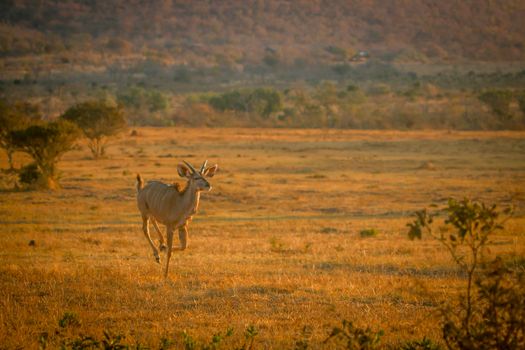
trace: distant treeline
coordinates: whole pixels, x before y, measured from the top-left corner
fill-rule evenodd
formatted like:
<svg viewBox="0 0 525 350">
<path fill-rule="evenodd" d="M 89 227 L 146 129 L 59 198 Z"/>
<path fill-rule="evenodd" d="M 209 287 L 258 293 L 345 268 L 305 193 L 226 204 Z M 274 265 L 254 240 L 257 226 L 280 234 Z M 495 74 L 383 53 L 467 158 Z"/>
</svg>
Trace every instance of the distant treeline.
<svg viewBox="0 0 525 350">
<path fill-rule="evenodd" d="M 372 59 L 358 64 L 340 63 L 317 67 L 311 70 L 300 66 L 252 66 L 243 72 L 224 68 L 193 68 L 186 66 L 165 66 L 149 60 L 133 66 L 110 66 L 106 71 L 90 73 L 36 74 L 13 80 L 0 80 L 0 96 L 9 101 L 28 101 L 37 105 L 47 119 L 53 119 L 74 104 L 88 100 L 100 100 L 123 107 L 129 123 L 135 125 L 156 125 L 276 127 L 383 129 L 390 128 L 402 129 L 425 128 L 456 129 L 524 129 L 523 88 L 525 84 L 525 69 L 512 72 L 490 71 L 462 71 L 451 69 L 433 74 L 420 74 L 400 69 L 393 65 Z"/>
<path fill-rule="evenodd" d="M 115 95 L 107 93 L 104 98 L 108 103 L 121 106 L 125 109 L 129 124 L 133 125 L 235 127 L 275 127 L 320 128 L 385 129 L 450 129 L 473 130 L 525 130 L 525 89 L 488 88 L 481 90 L 444 90 L 435 85 L 418 81 L 397 87 L 382 82 L 368 82 L 362 85 L 344 84 L 327 81 L 314 86 L 297 85 L 281 90 L 271 87 L 229 89 L 224 92 L 196 93 L 173 96 L 159 90 L 135 86 L 124 89 Z"/>
<path fill-rule="evenodd" d="M 382 83 L 371 84 L 363 88 L 354 85 L 340 86 L 329 81 L 312 88 L 294 87 L 280 91 L 270 88 L 265 88 L 234 90 L 217 94 L 198 94 L 187 97 L 181 105 L 166 122 L 174 125 L 213 126 L 254 126 L 312 128 L 392 129 L 429 129 L 496 130 L 503 129 L 520 130 L 525 129 L 525 90 L 489 89 L 479 92 L 444 92 L 434 85 L 427 83 L 414 83 L 408 88 L 396 91 L 389 85 Z"/>
</svg>

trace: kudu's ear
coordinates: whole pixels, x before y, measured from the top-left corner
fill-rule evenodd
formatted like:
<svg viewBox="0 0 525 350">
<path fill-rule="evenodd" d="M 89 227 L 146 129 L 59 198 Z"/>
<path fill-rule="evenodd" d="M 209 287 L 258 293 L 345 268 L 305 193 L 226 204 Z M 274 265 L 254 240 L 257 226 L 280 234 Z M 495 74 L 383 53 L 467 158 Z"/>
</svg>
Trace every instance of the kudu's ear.
<svg viewBox="0 0 525 350">
<path fill-rule="evenodd" d="M 191 170 L 185 165 L 181 163 L 182 164 L 178 164 L 177 169 L 177 173 L 178 171 L 179 176 L 189 178 L 191 175 Z"/>
<path fill-rule="evenodd" d="M 202 174 L 206 177 L 213 177 L 218 169 L 218 165 L 216 164 L 214 165 L 209 167 L 204 170 Z"/>
</svg>

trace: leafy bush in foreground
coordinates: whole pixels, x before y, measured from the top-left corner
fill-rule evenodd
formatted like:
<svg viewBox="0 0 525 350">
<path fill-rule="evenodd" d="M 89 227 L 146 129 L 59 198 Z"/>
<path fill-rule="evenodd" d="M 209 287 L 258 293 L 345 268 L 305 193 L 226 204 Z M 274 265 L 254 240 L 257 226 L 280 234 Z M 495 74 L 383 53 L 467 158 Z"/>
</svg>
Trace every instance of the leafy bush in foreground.
<svg viewBox="0 0 525 350">
<path fill-rule="evenodd" d="M 485 258 L 491 235 L 495 232 L 503 229 L 503 223 L 510 217 L 511 208 L 499 211 L 495 205 L 490 206 L 466 199 L 459 201 L 451 199 L 443 210 L 430 213 L 425 209 L 416 213 L 416 219 L 409 225 L 409 238 L 421 238 L 424 232 L 440 242 L 449 252 L 454 261 L 467 276 L 466 292 L 460 296 L 459 305 L 447 305 L 441 310 L 443 315 L 443 338 L 448 349 L 525 349 L 525 271 L 505 267 L 500 258 L 489 264 Z M 439 233 L 435 232 L 434 218 L 441 212 L 446 213 L 445 228 L 440 226 Z"/>
</svg>

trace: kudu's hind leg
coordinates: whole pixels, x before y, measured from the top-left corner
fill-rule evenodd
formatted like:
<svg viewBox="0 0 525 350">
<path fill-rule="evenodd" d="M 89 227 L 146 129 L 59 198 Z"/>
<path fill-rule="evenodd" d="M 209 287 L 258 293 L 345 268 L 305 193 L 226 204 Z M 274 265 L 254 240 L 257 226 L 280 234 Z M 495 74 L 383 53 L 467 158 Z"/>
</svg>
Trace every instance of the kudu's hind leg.
<svg viewBox="0 0 525 350">
<path fill-rule="evenodd" d="M 167 255 L 166 262 L 165 273 L 164 277 L 167 278 L 168 274 L 168 270 L 171 256 L 172 252 L 173 238 L 174 231 L 172 226 L 168 224 L 167 229 Z"/>
<path fill-rule="evenodd" d="M 151 239 L 149 231 L 149 217 L 145 216 L 142 217 L 143 221 L 143 231 L 153 251 L 154 256 L 158 264 L 159 262 L 160 264 L 160 258 L 159 253 L 152 240 Z"/>
<path fill-rule="evenodd" d="M 151 217 L 151 220 L 154 227 L 158 235 L 160 243 L 159 244 L 159 249 L 160 251 L 164 251 L 166 248 L 166 247 L 163 236 L 157 222 L 155 218 Z"/>
<path fill-rule="evenodd" d="M 179 227 L 179 234 L 180 246 L 180 250 L 185 250 L 187 246 L 188 242 L 188 232 L 187 225 L 186 225 Z"/>
</svg>

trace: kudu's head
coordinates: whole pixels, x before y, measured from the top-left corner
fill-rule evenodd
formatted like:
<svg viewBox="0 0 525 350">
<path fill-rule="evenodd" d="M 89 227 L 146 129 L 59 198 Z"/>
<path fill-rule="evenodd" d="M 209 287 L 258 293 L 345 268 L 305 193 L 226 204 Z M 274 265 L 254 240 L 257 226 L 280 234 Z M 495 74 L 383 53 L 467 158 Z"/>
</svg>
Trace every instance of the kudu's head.
<svg viewBox="0 0 525 350">
<path fill-rule="evenodd" d="M 212 187 L 206 178 L 210 178 L 213 177 L 218 168 L 217 164 L 206 168 L 207 163 L 207 159 L 202 165 L 199 172 L 189 163 L 185 161 L 177 166 L 177 169 L 179 176 L 187 178 L 191 185 L 195 186 L 194 188 L 198 191 L 210 191 Z"/>
</svg>

